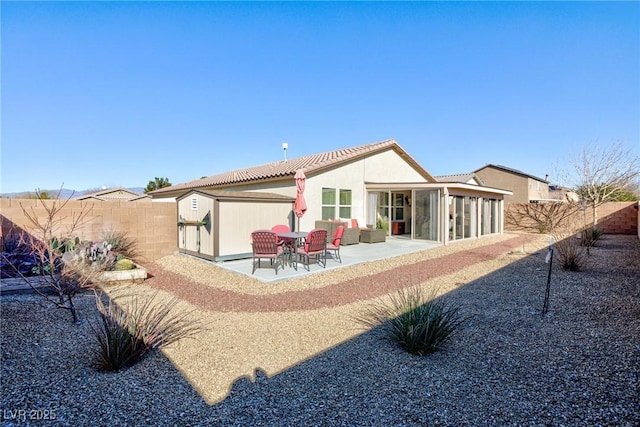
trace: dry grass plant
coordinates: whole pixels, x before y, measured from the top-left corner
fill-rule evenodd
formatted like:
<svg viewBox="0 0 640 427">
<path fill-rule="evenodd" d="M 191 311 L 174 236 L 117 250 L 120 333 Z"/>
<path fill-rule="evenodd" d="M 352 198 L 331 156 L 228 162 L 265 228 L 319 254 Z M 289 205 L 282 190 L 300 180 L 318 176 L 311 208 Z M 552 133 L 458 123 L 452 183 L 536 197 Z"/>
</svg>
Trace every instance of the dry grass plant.
<svg viewBox="0 0 640 427">
<path fill-rule="evenodd" d="M 553 232 L 552 235 L 554 239 L 554 248 L 559 257 L 560 263 L 563 269 L 563 270 L 574 271 L 581 271 L 585 266 L 588 254 L 587 247 L 583 245 L 577 233 L 572 228 L 564 227 Z"/>
<path fill-rule="evenodd" d="M 99 316 L 97 324 L 91 324 L 99 345 L 96 354 L 95 364 L 101 370 L 113 371 L 132 366 L 143 359 L 152 351 L 186 338 L 192 338 L 201 332 L 205 326 L 191 315 L 193 311 L 182 311 L 175 306 L 181 301 L 175 297 L 163 302 L 155 293 L 149 297 L 144 297 L 129 295 L 111 296 L 107 304 L 103 303 L 103 295 L 97 294 L 96 300 Z"/>
</svg>

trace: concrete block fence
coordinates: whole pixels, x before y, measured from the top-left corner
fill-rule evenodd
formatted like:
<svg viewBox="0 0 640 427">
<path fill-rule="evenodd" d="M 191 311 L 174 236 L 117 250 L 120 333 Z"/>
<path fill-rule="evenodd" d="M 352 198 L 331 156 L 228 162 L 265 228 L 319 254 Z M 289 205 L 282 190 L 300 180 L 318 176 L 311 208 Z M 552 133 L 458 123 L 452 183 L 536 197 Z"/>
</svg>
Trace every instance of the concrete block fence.
<svg viewBox="0 0 640 427">
<path fill-rule="evenodd" d="M 640 202 L 609 202 L 598 207 L 598 226 L 604 234 L 617 234 L 636 235 L 640 238 Z M 576 224 L 591 224 L 593 217 L 592 209 L 589 207 L 583 212 L 579 212 L 575 214 L 571 221 Z M 505 231 L 519 231 L 518 227 L 506 221 L 505 226 Z M 509 204 L 507 204 L 505 211 L 509 210 Z"/>
<path fill-rule="evenodd" d="M 136 240 L 142 256 L 142 262 L 153 261 L 177 251 L 177 208 L 175 203 L 154 203 L 150 201 L 85 201 L 69 200 L 60 213 L 61 224 L 57 234 L 64 235 L 73 222 L 73 218 L 78 216 L 83 208 L 88 210 L 88 214 L 82 226 L 77 229 L 76 236 L 84 240 L 99 240 L 105 230 L 112 230 L 126 232 L 129 237 Z M 15 230 L 32 231 L 32 226 L 25 214 L 25 210 L 31 214 L 35 213 L 40 219 L 47 215 L 39 200 L 23 199 L 0 199 L 0 217 L 2 234 Z M 46 200 L 43 202 L 50 206 L 54 201 Z"/>
</svg>

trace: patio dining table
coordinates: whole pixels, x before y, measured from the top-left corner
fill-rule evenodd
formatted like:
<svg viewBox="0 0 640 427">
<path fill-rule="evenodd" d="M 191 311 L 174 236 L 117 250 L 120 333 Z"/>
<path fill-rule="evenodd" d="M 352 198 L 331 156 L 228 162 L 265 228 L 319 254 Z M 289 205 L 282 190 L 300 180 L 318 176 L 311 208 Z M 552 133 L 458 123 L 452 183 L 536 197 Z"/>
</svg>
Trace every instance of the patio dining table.
<svg viewBox="0 0 640 427">
<path fill-rule="evenodd" d="M 293 242 L 293 247 L 285 246 L 285 250 L 289 261 L 289 265 L 293 266 L 296 271 L 297 269 L 296 249 L 307 236 L 309 232 L 278 232 L 277 236 L 281 238 L 292 239 L 294 243 Z"/>
</svg>

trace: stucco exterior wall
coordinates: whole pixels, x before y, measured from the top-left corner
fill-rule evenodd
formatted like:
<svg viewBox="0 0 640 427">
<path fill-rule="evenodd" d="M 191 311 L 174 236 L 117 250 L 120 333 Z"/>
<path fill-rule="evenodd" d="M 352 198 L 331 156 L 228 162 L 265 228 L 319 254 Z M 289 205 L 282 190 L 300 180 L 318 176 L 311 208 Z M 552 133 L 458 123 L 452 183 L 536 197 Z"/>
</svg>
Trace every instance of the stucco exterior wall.
<svg viewBox="0 0 640 427">
<path fill-rule="evenodd" d="M 300 230 L 311 230 L 315 225 L 315 221 L 322 218 L 322 188 L 352 189 L 352 217 L 358 219 L 359 223 L 365 224 L 366 196 L 365 182 L 426 182 L 425 178 L 402 159 L 396 152 L 390 150 L 316 174 L 311 174 L 307 176 L 304 195 L 308 210 L 300 220 Z M 259 191 L 276 193 L 292 197 L 296 197 L 296 187 L 292 177 L 289 182 L 279 181 L 231 187 L 236 191 Z"/>
</svg>

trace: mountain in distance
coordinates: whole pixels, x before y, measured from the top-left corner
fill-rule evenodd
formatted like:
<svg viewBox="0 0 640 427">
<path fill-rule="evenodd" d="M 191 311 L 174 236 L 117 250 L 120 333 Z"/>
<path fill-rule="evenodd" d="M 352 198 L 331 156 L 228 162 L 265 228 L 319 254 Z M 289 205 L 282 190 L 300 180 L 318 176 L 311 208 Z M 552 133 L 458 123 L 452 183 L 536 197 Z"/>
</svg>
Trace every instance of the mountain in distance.
<svg viewBox="0 0 640 427">
<path fill-rule="evenodd" d="M 60 191 L 59 199 L 77 198 L 79 196 L 89 193 L 92 193 L 100 191 L 100 189 L 74 190 L 68 189 L 40 190 L 48 192 L 52 196 L 58 194 Z M 5 193 L 0 194 L 0 197 L 5 198 L 19 198 L 19 196 L 30 193 L 33 193 L 33 191 L 25 191 L 21 192 Z M 128 187 L 127 189 L 136 193 L 140 194 L 144 194 L 144 187 Z"/>
</svg>

